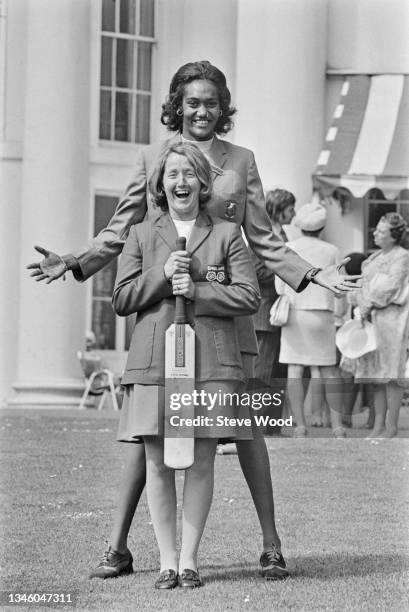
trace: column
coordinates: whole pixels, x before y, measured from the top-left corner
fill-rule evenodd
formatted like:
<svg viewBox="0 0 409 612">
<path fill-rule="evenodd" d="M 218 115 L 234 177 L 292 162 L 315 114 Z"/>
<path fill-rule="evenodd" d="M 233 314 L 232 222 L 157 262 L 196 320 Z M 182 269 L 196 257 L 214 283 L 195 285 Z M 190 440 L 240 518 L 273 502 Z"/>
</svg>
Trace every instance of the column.
<svg viewBox="0 0 409 612">
<path fill-rule="evenodd" d="M 90 85 L 89 64 L 89 0 L 27 0 L 27 50 L 22 197 L 22 215 L 20 259 L 22 268 L 27 262 L 42 258 L 34 254 L 33 245 L 39 244 L 62 254 L 87 240 L 90 204 L 89 185 L 89 92 Z M 16 394 L 8 402 L 13 405 L 36 406 L 77 405 L 82 379 L 75 352 L 84 345 L 86 288 L 75 282 L 70 275 L 65 283 L 59 280 L 49 285 L 33 282 L 27 271 L 21 270 L 18 339 L 18 372 L 14 387 Z"/>
<path fill-rule="evenodd" d="M 326 50 L 326 0 L 312 0 L 306 3 L 295 0 L 239 0 L 238 8 L 236 90 L 236 101 L 239 112 L 236 121 L 235 139 L 238 144 L 247 146 L 254 151 L 265 190 L 279 185 L 295 193 L 299 205 L 306 203 L 311 197 L 311 176 L 322 144 L 324 132 L 324 101 Z"/>
</svg>

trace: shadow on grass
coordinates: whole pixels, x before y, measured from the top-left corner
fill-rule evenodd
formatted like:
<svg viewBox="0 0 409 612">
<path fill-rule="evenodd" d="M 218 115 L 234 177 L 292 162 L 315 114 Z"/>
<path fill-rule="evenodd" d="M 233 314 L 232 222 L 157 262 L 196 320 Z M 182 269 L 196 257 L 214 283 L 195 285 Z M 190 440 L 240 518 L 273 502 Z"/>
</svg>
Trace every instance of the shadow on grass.
<svg viewBox="0 0 409 612">
<path fill-rule="evenodd" d="M 362 555 L 358 554 L 336 553 L 335 554 L 298 556 L 291 558 L 289 564 L 290 579 L 305 578 L 312 578 L 318 580 L 333 580 L 338 578 L 361 577 L 379 574 L 385 576 L 409 569 L 409 558 L 401 554 L 368 554 Z M 202 568 L 206 582 L 220 582 L 259 578 L 263 581 L 258 567 L 247 565 L 233 564 L 226 566 L 221 565 L 204 565 Z"/>
</svg>

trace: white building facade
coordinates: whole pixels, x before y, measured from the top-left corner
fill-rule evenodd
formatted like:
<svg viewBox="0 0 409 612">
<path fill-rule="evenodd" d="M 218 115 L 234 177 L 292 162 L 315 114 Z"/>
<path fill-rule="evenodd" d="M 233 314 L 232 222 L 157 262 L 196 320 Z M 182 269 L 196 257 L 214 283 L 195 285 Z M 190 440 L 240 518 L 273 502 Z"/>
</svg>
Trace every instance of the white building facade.
<svg viewBox="0 0 409 612">
<path fill-rule="evenodd" d="M 131 323 L 114 317 L 110 300 L 116 269 L 116 261 L 82 285 L 71 277 L 46 285 L 32 281 L 25 266 L 37 258 L 32 245 L 39 244 L 63 255 L 88 241 L 108 221 L 131 174 L 136 149 L 167 135 L 159 119 L 171 77 L 181 64 L 206 58 L 225 72 L 236 108 L 235 129 L 227 138 L 254 151 L 265 189 L 280 185 L 294 192 L 300 205 L 312 199 L 312 178 L 346 75 L 409 75 L 409 3 L 405 0 L 137 0 L 0 0 L 0 31 L 1 221 L 0 381 L 0 398 L 10 405 L 39 406 L 78 406 L 83 380 L 76 354 L 84 345 L 85 330 L 94 329 L 101 350 L 125 351 Z M 367 217 L 365 198 L 351 198 L 345 215 L 337 203 L 329 204 L 330 218 L 326 234 L 345 253 L 366 248 Z"/>
</svg>

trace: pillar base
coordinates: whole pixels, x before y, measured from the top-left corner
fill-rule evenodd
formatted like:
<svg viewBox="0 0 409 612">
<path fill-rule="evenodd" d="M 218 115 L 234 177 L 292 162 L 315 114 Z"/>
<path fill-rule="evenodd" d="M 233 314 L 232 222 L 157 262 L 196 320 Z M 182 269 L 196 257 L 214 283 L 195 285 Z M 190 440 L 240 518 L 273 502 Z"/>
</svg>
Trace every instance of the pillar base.
<svg viewBox="0 0 409 612">
<path fill-rule="evenodd" d="M 79 379 L 47 379 L 49 380 L 19 381 L 13 384 L 13 388 L 16 393 L 13 397 L 7 399 L 6 403 L 8 407 L 46 408 L 66 408 L 79 407 L 80 399 L 84 389 L 84 383 Z"/>
</svg>

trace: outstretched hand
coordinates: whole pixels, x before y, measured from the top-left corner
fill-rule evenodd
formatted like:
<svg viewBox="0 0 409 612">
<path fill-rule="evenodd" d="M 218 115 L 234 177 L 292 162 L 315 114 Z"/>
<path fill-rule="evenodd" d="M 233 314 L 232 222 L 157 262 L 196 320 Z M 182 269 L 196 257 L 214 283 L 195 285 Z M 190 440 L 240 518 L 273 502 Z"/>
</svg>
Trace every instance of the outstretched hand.
<svg viewBox="0 0 409 612">
<path fill-rule="evenodd" d="M 333 292 L 336 296 L 340 296 L 346 292 L 358 289 L 361 286 L 356 281 L 361 278 L 361 275 L 349 275 L 341 273 L 341 270 L 350 260 L 349 256 L 341 261 L 341 263 L 337 265 L 335 264 L 327 267 L 314 276 L 315 283 Z"/>
<path fill-rule="evenodd" d="M 44 280 L 48 284 L 62 276 L 65 281 L 65 274 L 67 270 L 67 266 L 63 259 L 59 255 L 40 246 L 35 246 L 34 249 L 45 257 L 39 262 L 32 263 L 27 265 L 27 269 L 33 270 L 29 276 L 35 277 L 36 282 Z"/>
</svg>

